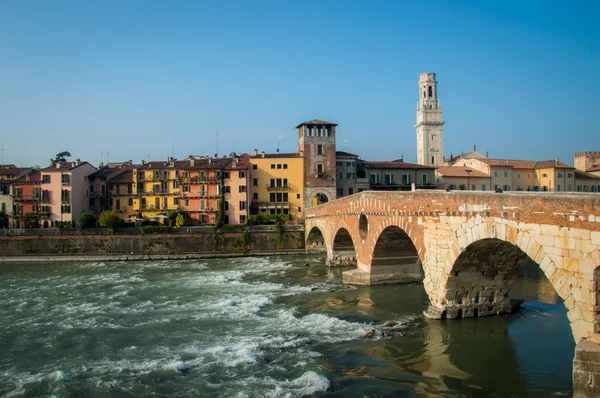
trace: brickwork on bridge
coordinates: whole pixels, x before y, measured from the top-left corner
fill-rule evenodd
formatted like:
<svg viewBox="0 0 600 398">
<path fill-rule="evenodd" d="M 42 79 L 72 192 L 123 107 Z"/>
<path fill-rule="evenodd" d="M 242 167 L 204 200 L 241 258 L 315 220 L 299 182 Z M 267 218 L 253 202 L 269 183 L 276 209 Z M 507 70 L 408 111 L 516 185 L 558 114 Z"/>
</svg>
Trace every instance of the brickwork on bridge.
<svg viewBox="0 0 600 398">
<path fill-rule="evenodd" d="M 354 195 L 308 210 L 305 216 L 308 250 L 320 249 L 327 252 L 328 263 L 356 264 L 356 269 L 344 273 L 344 283 L 367 284 L 394 283 L 422 279 L 431 303 L 426 315 L 436 318 L 471 317 L 511 312 L 512 307 L 507 294 L 517 275 L 519 263 L 527 256 L 537 263 L 565 302 L 575 339 L 588 338 L 600 342 L 598 279 L 596 269 L 600 264 L 600 197 L 596 195 L 574 194 L 550 194 L 417 191 L 413 192 L 377 192 L 369 191 Z"/>
</svg>

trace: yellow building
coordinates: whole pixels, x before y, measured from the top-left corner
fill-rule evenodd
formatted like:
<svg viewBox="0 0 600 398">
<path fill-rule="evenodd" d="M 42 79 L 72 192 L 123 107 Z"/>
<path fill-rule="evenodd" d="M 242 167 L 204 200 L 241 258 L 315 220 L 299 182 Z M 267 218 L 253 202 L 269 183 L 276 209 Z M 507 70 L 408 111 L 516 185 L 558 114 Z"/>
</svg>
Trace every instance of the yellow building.
<svg viewBox="0 0 600 398">
<path fill-rule="evenodd" d="M 250 214 L 290 214 L 293 222 L 300 222 L 303 217 L 304 199 L 304 162 L 299 153 L 258 154 L 255 149 L 254 156 L 250 156 L 250 175 L 251 203 Z"/>
<path fill-rule="evenodd" d="M 138 217 L 159 220 L 164 220 L 168 211 L 176 210 L 179 204 L 179 182 L 177 179 L 178 171 L 175 166 L 175 160 L 171 159 L 168 161 L 153 161 L 141 164 L 136 166 L 133 171 L 133 188 L 136 199 L 134 199 L 133 209 L 137 214 Z"/>
</svg>

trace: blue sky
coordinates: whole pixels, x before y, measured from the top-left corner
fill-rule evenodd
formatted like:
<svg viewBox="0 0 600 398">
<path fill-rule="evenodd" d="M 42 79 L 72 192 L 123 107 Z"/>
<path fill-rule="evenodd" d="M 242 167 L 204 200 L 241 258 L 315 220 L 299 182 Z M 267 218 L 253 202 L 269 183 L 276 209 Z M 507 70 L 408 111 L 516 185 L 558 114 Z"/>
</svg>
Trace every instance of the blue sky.
<svg viewBox="0 0 600 398">
<path fill-rule="evenodd" d="M 0 1 L 0 142 L 4 147 L 4 163 L 44 166 L 56 153 L 64 150 L 97 166 L 101 160 L 119 161 L 215 154 L 219 135 L 219 153 L 264 151 L 297 151 L 296 124 L 315 118 L 338 122 L 337 149 L 353 152 L 368 160 L 390 160 L 404 155 L 405 161 L 416 162 L 415 114 L 419 72 L 436 72 L 443 111 L 445 156 L 470 151 L 475 143 L 479 152 L 489 151 L 490 157 L 540 160 L 557 158 L 572 165 L 574 151 L 600 150 L 600 130 L 597 119 L 600 83 L 600 5 L 599 1 L 257 1 Z"/>
</svg>

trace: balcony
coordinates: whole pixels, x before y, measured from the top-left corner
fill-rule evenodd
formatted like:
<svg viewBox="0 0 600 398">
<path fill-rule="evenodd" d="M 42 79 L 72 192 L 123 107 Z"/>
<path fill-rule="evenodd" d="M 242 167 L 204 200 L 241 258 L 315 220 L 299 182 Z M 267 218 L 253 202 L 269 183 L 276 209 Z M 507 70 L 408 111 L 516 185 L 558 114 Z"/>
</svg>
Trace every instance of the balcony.
<svg viewBox="0 0 600 398">
<path fill-rule="evenodd" d="M 291 189 L 291 185 L 289 184 L 279 186 L 275 185 L 270 185 L 270 184 L 265 187 L 267 187 L 267 191 L 288 191 Z"/>
<path fill-rule="evenodd" d="M 291 204 L 290 202 L 265 202 L 251 201 L 252 205 L 256 206 L 259 208 L 289 208 Z"/>
<path fill-rule="evenodd" d="M 39 199 L 39 195 L 37 194 L 30 194 L 26 195 L 22 194 L 13 194 L 13 199 L 16 201 L 30 202 L 31 201 L 38 201 Z"/>
</svg>

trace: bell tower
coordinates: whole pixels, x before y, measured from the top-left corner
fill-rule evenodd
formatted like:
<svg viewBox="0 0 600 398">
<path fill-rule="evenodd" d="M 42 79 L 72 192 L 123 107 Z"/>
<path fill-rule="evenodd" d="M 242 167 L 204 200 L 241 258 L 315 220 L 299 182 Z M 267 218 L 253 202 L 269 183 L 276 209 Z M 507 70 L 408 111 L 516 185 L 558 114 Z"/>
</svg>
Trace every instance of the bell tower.
<svg viewBox="0 0 600 398">
<path fill-rule="evenodd" d="M 444 162 L 443 141 L 443 126 L 441 105 L 437 93 L 437 88 L 436 73 L 427 72 L 420 74 L 419 85 L 419 100 L 417 104 L 416 121 L 415 125 L 417 137 L 417 163 L 421 165 L 432 166 L 443 166 Z"/>
</svg>

